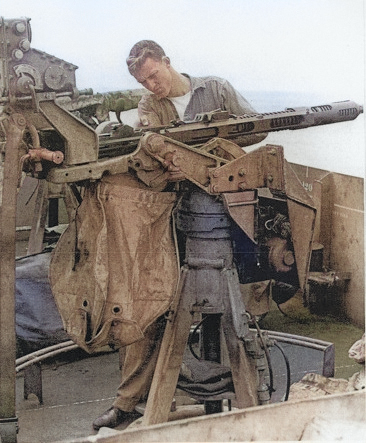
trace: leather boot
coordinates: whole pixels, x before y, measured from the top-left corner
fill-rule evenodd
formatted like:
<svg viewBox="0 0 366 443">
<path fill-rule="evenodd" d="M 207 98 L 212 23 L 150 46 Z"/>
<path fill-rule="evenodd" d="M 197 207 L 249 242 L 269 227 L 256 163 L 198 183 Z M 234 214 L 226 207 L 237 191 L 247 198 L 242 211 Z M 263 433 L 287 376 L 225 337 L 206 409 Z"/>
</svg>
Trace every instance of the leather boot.
<svg viewBox="0 0 366 443">
<path fill-rule="evenodd" d="M 112 406 L 100 416 L 94 420 L 93 425 L 93 430 L 98 430 L 102 427 L 114 428 L 120 425 L 125 422 L 129 424 L 141 416 L 142 415 L 135 411 L 130 412 L 126 412 Z"/>
</svg>

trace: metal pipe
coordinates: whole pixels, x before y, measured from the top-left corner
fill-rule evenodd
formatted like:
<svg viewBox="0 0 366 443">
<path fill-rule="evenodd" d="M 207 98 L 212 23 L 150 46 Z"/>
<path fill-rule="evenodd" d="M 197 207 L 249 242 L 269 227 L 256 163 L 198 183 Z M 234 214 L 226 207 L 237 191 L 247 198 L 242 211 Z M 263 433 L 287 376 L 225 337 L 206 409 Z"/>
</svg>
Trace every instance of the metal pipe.
<svg viewBox="0 0 366 443">
<path fill-rule="evenodd" d="M 52 351 L 49 351 L 49 348 L 45 348 L 46 352 L 40 355 L 31 357 L 32 353 L 28 355 L 29 360 L 28 360 L 21 364 L 20 365 L 18 360 L 15 362 L 19 365 L 15 367 L 17 373 L 26 368 L 27 367 L 51 357 L 53 357 L 62 353 L 77 349 L 79 345 L 77 345 L 72 342 L 73 344 L 56 349 Z"/>
<path fill-rule="evenodd" d="M 16 375 L 15 370 L 16 348 L 15 315 L 15 256 L 16 210 L 18 175 L 18 149 L 22 139 L 26 123 L 24 117 L 20 114 L 13 114 L 9 117 L 6 132 L 3 188 L 2 193 L 2 205 L 0 215 L 0 340 L 1 357 L 0 362 L 0 436 L 3 442 L 16 442 L 17 422 L 15 404 L 15 389 Z"/>
<path fill-rule="evenodd" d="M 40 349 L 17 359 L 15 364 L 21 364 L 31 359 L 50 352 L 63 348 L 71 346 L 71 345 L 75 343 L 71 340 L 63 342 L 44 348 Z"/>
<path fill-rule="evenodd" d="M 276 340 L 280 342 L 304 347 L 316 350 L 323 351 L 330 346 L 329 343 L 321 340 L 308 337 L 299 336 L 291 334 L 274 331 L 268 331 L 269 337 Z"/>
</svg>

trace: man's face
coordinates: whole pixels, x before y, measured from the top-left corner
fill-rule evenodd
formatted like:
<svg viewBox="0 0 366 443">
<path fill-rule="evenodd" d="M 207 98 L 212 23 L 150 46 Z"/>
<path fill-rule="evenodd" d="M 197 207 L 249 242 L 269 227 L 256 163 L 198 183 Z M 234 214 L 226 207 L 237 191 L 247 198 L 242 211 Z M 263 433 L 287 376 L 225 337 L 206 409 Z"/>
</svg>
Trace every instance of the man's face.
<svg viewBox="0 0 366 443">
<path fill-rule="evenodd" d="M 145 88 L 157 95 L 160 98 L 169 96 L 171 90 L 172 84 L 172 75 L 171 75 L 169 59 L 165 58 L 161 61 L 156 61 L 151 58 L 147 58 L 145 61 L 136 72 L 134 76 L 138 82 L 142 84 Z"/>
</svg>

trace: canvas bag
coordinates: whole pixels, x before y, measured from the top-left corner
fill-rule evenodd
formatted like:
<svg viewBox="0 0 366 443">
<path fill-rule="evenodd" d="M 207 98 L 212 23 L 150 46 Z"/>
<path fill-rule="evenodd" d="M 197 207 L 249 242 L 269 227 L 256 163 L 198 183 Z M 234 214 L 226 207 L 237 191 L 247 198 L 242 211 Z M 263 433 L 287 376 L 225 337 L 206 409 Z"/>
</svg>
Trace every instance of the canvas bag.
<svg viewBox="0 0 366 443">
<path fill-rule="evenodd" d="M 173 239 L 172 212 L 176 198 L 175 193 L 153 191 L 126 173 L 108 177 L 89 186 L 73 220 L 60 238 L 52 255 L 50 267 L 50 285 L 66 331 L 79 346 L 89 352 L 95 352 L 107 344 L 119 346 L 125 346 L 142 338 L 145 330 L 150 324 L 167 311 L 175 294 L 179 276 L 178 256 Z"/>
</svg>

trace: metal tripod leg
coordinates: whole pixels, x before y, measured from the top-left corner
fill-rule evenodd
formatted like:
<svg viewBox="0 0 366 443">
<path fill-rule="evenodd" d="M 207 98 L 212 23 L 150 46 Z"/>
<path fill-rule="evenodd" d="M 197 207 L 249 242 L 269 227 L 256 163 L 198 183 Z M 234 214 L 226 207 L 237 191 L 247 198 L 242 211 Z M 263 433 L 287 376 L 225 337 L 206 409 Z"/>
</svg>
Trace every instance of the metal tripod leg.
<svg viewBox="0 0 366 443">
<path fill-rule="evenodd" d="M 2 203 L 0 211 L 0 337 L 1 358 L 0 363 L 0 440 L 4 443 L 16 443 L 17 421 L 15 403 L 15 390 L 16 374 L 15 370 L 16 348 L 15 319 L 15 242 L 16 220 L 16 210 L 18 175 L 19 149 L 26 123 L 25 118 L 19 114 L 12 114 L 9 119 L 9 123 L 6 134 L 7 140 L 5 146 L 4 173 L 2 196 Z"/>
<path fill-rule="evenodd" d="M 231 371 L 234 385 L 236 404 L 237 408 L 242 408 L 254 406 L 258 404 L 257 387 L 257 373 L 255 363 L 247 354 L 242 339 L 238 338 L 238 332 L 235 327 L 234 323 L 233 312 L 234 307 L 226 297 L 223 301 L 224 302 L 225 310 L 222 316 L 221 325 L 224 335 L 228 351 Z M 229 283 L 229 291 L 240 291 L 240 288 L 233 288 Z M 241 297 L 240 293 L 232 295 Z M 225 273 L 231 273 L 231 270 L 226 270 Z M 230 282 L 230 276 L 228 276 L 227 281 Z"/>
<path fill-rule="evenodd" d="M 143 425 L 150 425 L 168 421 L 170 409 L 177 384 L 184 353 L 190 330 L 193 315 L 190 311 L 193 302 L 189 299 L 188 293 L 183 290 L 189 268 L 183 268 L 179 293 L 180 298 L 175 310 L 172 321 L 168 322 L 164 335 L 143 419 Z M 245 351 L 243 342 L 237 335 L 234 325 L 231 302 L 228 298 L 225 302 L 225 309 L 222 315 L 221 322 L 227 346 L 235 391 L 235 395 L 237 407 L 242 408 L 258 405 L 257 390 L 257 374 L 255 364 Z"/>
<path fill-rule="evenodd" d="M 250 357 L 257 352 L 248 325 L 248 319 L 241 293 L 237 272 L 233 260 L 233 252 L 230 234 L 231 223 L 220 200 L 194 188 L 182 198 L 177 216 L 177 227 L 186 234 L 185 251 L 185 265 L 182 269 L 177 301 L 172 320 L 166 327 L 143 419 L 143 425 L 157 424 L 168 420 L 170 408 L 177 384 L 192 321 L 192 312 L 198 312 L 210 318 L 204 325 L 202 331 L 203 340 L 219 341 L 217 329 L 223 329 L 228 351 L 236 399 L 238 408 L 258 405 L 257 392 L 257 368 Z M 212 342 L 206 347 L 203 342 L 204 360 L 221 364 L 220 345 Z M 221 401 L 213 396 L 204 401 L 206 412 L 211 413 L 220 409 L 214 402 Z M 245 347 L 248 343 L 254 346 L 251 355 Z M 211 321 L 214 315 L 217 321 Z"/>
<path fill-rule="evenodd" d="M 192 315 L 190 311 L 190 301 L 187 296 L 181 297 L 183 290 L 188 270 L 184 266 L 181 272 L 180 285 L 177 295 L 177 302 L 173 314 L 173 318 L 167 323 L 162 342 L 152 383 L 149 394 L 145 411 L 143 418 L 143 425 L 149 425 L 168 421 L 168 418 L 177 383 L 185 349 L 189 334 L 192 321 Z"/>
</svg>

